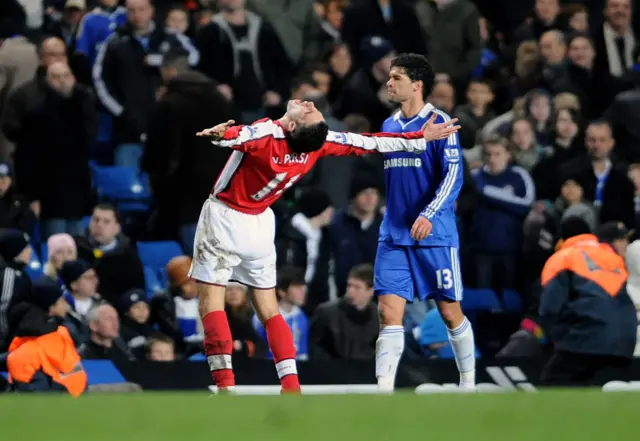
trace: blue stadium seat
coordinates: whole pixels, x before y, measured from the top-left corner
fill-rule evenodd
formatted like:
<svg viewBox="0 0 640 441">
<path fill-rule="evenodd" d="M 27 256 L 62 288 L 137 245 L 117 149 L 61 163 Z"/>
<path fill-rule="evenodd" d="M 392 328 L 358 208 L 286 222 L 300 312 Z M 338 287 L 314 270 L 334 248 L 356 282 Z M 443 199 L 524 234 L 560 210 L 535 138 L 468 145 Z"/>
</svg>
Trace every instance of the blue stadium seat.
<svg viewBox="0 0 640 441">
<path fill-rule="evenodd" d="M 30 262 L 24 267 L 24 271 L 31 280 L 34 281 L 42 277 L 43 273 L 43 267 L 38 255 L 34 249 Z"/>
<path fill-rule="evenodd" d="M 523 312 L 523 304 L 522 299 L 519 293 L 513 290 L 505 290 L 503 293 L 502 305 L 504 310 L 507 312 Z"/>
<path fill-rule="evenodd" d="M 464 296 L 461 304 L 464 311 L 498 311 L 502 309 L 496 293 L 490 289 L 473 289 L 465 288 L 464 292 Z"/>
<path fill-rule="evenodd" d="M 183 250 L 177 242 L 173 241 L 158 241 L 154 242 L 137 242 L 137 248 L 139 256 L 142 262 L 143 266 L 153 268 L 157 273 L 161 268 L 165 268 L 166 264 L 174 257 L 184 255 Z"/>
<path fill-rule="evenodd" d="M 93 176 L 98 196 L 100 200 L 116 204 L 120 210 L 125 212 L 136 211 L 147 211 L 151 197 L 149 186 L 148 177 L 134 168 L 130 167 L 114 166 L 109 167 L 101 166 L 96 166 L 93 170 Z"/>
<path fill-rule="evenodd" d="M 163 291 L 163 288 L 158 277 L 157 272 L 152 267 L 144 266 L 145 289 L 146 293 L 148 299 L 152 297 L 155 293 Z"/>
<path fill-rule="evenodd" d="M 159 275 L 159 279 L 161 284 L 164 289 L 167 289 L 169 284 L 168 278 L 168 274 L 166 270 L 166 268 L 162 267 L 161 269 L 160 267 L 158 271 Z"/>
</svg>

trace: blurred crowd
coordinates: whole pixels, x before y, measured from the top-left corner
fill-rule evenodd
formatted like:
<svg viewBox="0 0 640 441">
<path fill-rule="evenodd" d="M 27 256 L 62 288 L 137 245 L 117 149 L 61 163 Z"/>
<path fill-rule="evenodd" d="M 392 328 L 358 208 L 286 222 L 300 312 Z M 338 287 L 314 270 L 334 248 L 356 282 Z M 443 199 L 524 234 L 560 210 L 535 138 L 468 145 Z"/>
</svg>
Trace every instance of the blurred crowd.
<svg viewBox="0 0 640 441">
<path fill-rule="evenodd" d="M 193 134 L 230 118 L 246 125 L 262 117 L 280 117 L 288 99 L 311 100 L 325 115 L 331 130 L 375 133 L 396 109 L 386 96 L 386 82 L 394 55 L 404 52 L 426 54 L 438 75 L 428 102 L 460 120 L 466 181 L 457 204 L 465 288 L 494 291 L 501 300 L 505 291 L 517 291 L 521 305 L 509 315 L 493 309 L 491 320 L 475 320 L 481 356 L 493 356 L 516 329 L 529 333 L 538 344 L 535 354 L 544 352 L 545 341 L 535 323 L 541 268 L 558 246 L 561 222 L 574 215 L 583 218 L 602 242 L 609 243 L 628 261 L 629 285 L 640 284 L 640 248 L 631 245 L 640 215 L 640 41 L 639 2 L 634 0 L 84 0 L 3 0 L 0 6 L 0 159 L 0 256 L 4 259 L 0 303 L 0 354 L 19 336 L 51 333 L 51 317 L 64 324 L 81 357 L 168 360 L 200 357 L 202 335 L 193 283 L 187 276 L 198 214 L 229 154 Z M 372 272 L 379 228 L 385 208 L 382 157 L 324 158 L 273 207 L 277 217 L 278 287 L 282 313 L 293 330 L 299 359 L 373 359 L 378 327 Z M 243 285 L 228 285 L 227 304 L 237 357 L 267 357 L 264 331 L 254 316 Z M 438 357 L 447 340 L 444 325 L 427 306 L 407 313 L 407 335 L 413 357 Z M 135 174 L 130 193 L 150 196 L 141 204 L 109 192 L 100 171 L 118 169 Z M 182 249 L 154 267 L 140 252 L 140 243 L 175 240 Z M 44 274 L 36 276 L 25 270 L 38 258 Z M 161 274 L 159 286 L 149 288 L 152 271 Z"/>
</svg>

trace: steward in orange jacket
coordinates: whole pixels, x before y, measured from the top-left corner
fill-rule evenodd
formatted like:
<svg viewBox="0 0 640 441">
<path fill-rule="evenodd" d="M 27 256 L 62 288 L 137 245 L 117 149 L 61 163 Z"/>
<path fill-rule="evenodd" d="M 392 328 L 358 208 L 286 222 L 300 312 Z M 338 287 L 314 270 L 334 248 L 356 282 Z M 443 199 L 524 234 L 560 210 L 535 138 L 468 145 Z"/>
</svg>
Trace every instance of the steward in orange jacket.
<svg viewBox="0 0 640 441">
<path fill-rule="evenodd" d="M 635 308 L 626 290 L 627 274 L 624 258 L 617 254 L 609 244 L 600 243 L 581 218 L 570 218 L 562 222 L 561 231 L 564 242 L 559 250 L 549 258 L 544 267 L 541 278 L 542 288 L 539 311 L 540 321 L 550 337 L 555 349 L 554 354 L 542 373 L 542 381 L 550 385 L 572 385 L 587 384 L 597 371 L 606 366 L 626 364 L 632 357 L 635 345 L 637 321 Z"/>
<path fill-rule="evenodd" d="M 80 396 L 87 388 L 87 377 L 72 338 L 67 329 L 59 324 L 59 318 L 64 316 L 68 307 L 56 282 L 44 278 L 34 283 L 29 303 L 18 304 L 12 311 L 10 318 L 10 327 L 15 328 L 6 361 L 10 381 L 15 391 L 65 391 L 74 396 Z"/>
</svg>

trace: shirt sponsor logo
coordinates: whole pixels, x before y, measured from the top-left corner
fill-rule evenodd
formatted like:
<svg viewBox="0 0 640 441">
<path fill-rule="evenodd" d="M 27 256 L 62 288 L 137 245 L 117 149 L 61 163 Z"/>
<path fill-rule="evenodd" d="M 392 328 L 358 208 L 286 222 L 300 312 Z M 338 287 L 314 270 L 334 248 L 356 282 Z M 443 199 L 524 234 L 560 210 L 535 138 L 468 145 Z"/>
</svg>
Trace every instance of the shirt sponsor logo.
<svg viewBox="0 0 640 441">
<path fill-rule="evenodd" d="M 309 157 L 309 153 L 299 153 L 301 154 L 293 153 L 290 154 L 286 154 L 281 157 L 273 157 L 272 159 L 274 164 L 282 165 L 291 164 L 307 164 Z"/>
<path fill-rule="evenodd" d="M 445 158 L 448 162 L 455 163 L 459 161 L 459 153 L 458 149 L 450 148 L 446 148 L 444 152 L 445 156 Z"/>
<path fill-rule="evenodd" d="M 422 166 L 422 158 L 392 158 L 384 160 L 384 169 L 392 168 L 405 167 L 415 167 L 417 168 Z"/>
</svg>

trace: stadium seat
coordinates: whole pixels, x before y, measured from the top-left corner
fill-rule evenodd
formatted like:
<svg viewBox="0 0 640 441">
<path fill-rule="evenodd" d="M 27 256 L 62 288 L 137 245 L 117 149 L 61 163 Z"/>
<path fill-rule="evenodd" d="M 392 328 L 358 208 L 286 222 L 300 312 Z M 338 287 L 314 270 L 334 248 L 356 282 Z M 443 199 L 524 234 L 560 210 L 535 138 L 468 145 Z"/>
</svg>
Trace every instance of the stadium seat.
<svg viewBox="0 0 640 441">
<path fill-rule="evenodd" d="M 122 211 L 147 211 L 151 197 L 149 188 L 148 177 L 134 168 L 130 167 L 116 166 L 107 167 L 103 166 L 96 166 L 93 170 L 95 184 L 98 196 L 101 201 L 114 203 Z"/>
<path fill-rule="evenodd" d="M 148 300 L 155 294 L 164 290 L 157 275 L 157 271 L 150 267 L 146 266 L 142 269 L 144 270 L 145 285 L 145 289 Z"/>
<path fill-rule="evenodd" d="M 167 269 L 163 267 L 158 269 L 160 284 L 162 285 L 163 289 L 167 289 L 168 287 L 168 274 L 166 270 Z"/>
<path fill-rule="evenodd" d="M 143 266 L 153 268 L 157 273 L 161 268 L 165 268 L 166 264 L 174 257 L 184 255 L 183 251 L 180 245 L 174 241 L 158 241 L 154 242 L 138 242 L 137 247 L 138 253 L 143 265 Z"/>
<path fill-rule="evenodd" d="M 461 304 L 464 311 L 498 311 L 502 309 L 496 293 L 490 289 L 473 289 L 465 288 L 464 292 L 464 296 Z"/>
<path fill-rule="evenodd" d="M 24 267 L 24 271 L 31 280 L 34 281 L 42 277 L 43 273 L 43 267 L 38 255 L 34 249 L 30 262 Z"/>
<path fill-rule="evenodd" d="M 48 256 L 48 246 L 46 242 L 40 246 L 40 248 L 39 253 L 41 262 L 46 263 Z"/>
<path fill-rule="evenodd" d="M 523 312 L 523 304 L 522 299 L 519 293 L 513 290 L 505 290 L 503 293 L 502 305 L 505 312 Z"/>
</svg>

